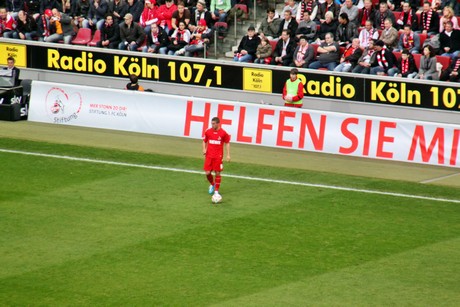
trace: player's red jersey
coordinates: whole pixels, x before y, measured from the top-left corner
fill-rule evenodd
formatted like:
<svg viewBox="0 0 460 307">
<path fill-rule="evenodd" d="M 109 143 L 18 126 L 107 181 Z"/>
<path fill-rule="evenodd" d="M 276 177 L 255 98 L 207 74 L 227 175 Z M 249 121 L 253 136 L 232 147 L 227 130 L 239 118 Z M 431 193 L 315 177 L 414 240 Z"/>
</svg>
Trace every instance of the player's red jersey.
<svg viewBox="0 0 460 307">
<path fill-rule="evenodd" d="M 217 158 L 222 159 L 223 155 L 223 148 L 224 144 L 230 142 L 230 135 L 226 131 L 221 128 L 217 130 L 210 128 L 204 133 L 203 141 L 207 143 L 207 147 L 206 156 L 208 158 Z"/>
</svg>

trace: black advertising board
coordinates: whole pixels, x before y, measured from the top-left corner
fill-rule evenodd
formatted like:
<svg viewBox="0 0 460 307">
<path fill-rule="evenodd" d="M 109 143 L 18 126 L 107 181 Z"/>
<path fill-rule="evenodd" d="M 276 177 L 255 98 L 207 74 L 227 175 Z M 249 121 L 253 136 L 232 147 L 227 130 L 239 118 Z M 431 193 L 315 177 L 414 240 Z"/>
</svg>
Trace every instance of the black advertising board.
<svg viewBox="0 0 460 307">
<path fill-rule="evenodd" d="M 52 47 L 35 44 L 27 44 L 25 48 L 16 48 L 22 45 L 0 42 L 0 49 L 17 50 L 17 59 L 27 58 L 27 67 L 37 69 L 74 73 L 126 78 L 131 74 L 139 75 L 140 79 L 173 83 L 187 85 L 248 91 L 266 93 L 281 94 L 285 82 L 289 77 L 289 69 L 268 65 L 235 65 L 234 63 L 173 56 L 169 57 L 159 57 L 147 55 L 139 52 L 119 52 L 94 48 L 84 48 L 80 49 L 58 44 Z M 460 84 L 441 82 L 424 82 L 420 80 L 414 80 L 390 77 L 382 78 L 373 78 L 369 75 L 342 74 L 301 69 L 299 75 L 304 85 L 304 92 L 306 99 L 310 97 L 381 104 L 454 111 L 460 112 Z"/>
</svg>

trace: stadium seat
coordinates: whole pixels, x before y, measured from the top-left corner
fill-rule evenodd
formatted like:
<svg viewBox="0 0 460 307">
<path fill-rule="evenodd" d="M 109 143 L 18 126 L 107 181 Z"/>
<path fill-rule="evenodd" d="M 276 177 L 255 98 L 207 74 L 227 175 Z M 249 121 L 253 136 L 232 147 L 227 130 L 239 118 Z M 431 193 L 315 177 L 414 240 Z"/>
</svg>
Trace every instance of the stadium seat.
<svg viewBox="0 0 460 307">
<path fill-rule="evenodd" d="M 71 43 L 75 45 L 87 45 L 91 40 L 91 29 L 87 28 L 80 28 L 77 33 L 76 37 L 73 39 Z"/>
<path fill-rule="evenodd" d="M 138 46 L 137 51 L 142 51 L 143 47 L 147 45 L 147 35 L 144 40 L 140 46 Z"/>
<path fill-rule="evenodd" d="M 422 49 L 423 45 L 423 44 L 425 41 L 427 37 L 427 34 L 420 33 L 419 35 L 420 41 L 420 49 Z"/>
<path fill-rule="evenodd" d="M 269 42 L 272 48 L 272 52 L 274 52 L 275 49 L 277 44 L 277 40 L 269 40 Z"/>
<path fill-rule="evenodd" d="M 242 12 L 243 10 L 243 15 L 239 17 L 236 16 L 238 14 L 235 14 L 235 20 L 237 22 L 243 22 L 243 21 L 248 19 L 249 16 L 248 9 L 247 5 L 243 4 L 235 4 L 234 7 L 237 11 L 239 8 Z"/>
<path fill-rule="evenodd" d="M 228 24 L 225 22 L 216 22 L 214 25 L 214 54 L 217 56 L 218 41 L 219 42 L 223 43 L 228 32 Z"/>
<path fill-rule="evenodd" d="M 101 38 L 101 32 L 100 30 L 96 30 L 92 38 L 92 40 L 86 45 L 94 47 L 97 46 L 97 42 L 99 42 Z"/>
<path fill-rule="evenodd" d="M 442 70 L 444 70 L 448 68 L 450 64 L 451 60 L 451 58 L 447 56 L 445 56 L 437 55 L 436 58 L 437 58 L 437 62 L 442 64 Z"/>
<path fill-rule="evenodd" d="M 402 12 L 397 11 L 393 11 L 394 17 L 395 17 L 395 21 L 397 21 L 400 17 L 402 13 Z"/>
<path fill-rule="evenodd" d="M 317 57 L 317 50 L 319 46 L 318 44 L 311 44 L 312 48 L 313 46 L 314 52 L 314 59 L 318 58 Z"/>
<path fill-rule="evenodd" d="M 395 55 L 396 60 L 400 60 L 399 59 L 401 56 L 401 52 L 397 52 L 393 51 L 394 57 Z"/>
<path fill-rule="evenodd" d="M 417 69 L 419 69 L 420 65 L 421 56 L 423 55 L 419 54 L 413 54 L 414 59 Z"/>
</svg>

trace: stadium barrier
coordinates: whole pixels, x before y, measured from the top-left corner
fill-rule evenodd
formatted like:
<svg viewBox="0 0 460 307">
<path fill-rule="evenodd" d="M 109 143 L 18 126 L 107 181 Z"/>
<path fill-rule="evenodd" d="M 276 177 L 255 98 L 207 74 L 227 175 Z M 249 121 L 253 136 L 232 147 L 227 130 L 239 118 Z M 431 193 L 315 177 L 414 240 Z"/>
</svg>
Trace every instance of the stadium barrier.
<svg viewBox="0 0 460 307">
<path fill-rule="evenodd" d="M 114 50 L 105 50 L 97 48 L 31 42 L 11 43 L 15 40 L 0 39 L 0 54 L 16 57 L 16 65 L 43 71 L 57 71 L 90 75 L 127 78 L 131 74 L 137 74 L 141 80 L 155 81 L 220 89 L 244 90 L 253 92 L 281 94 L 285 82 L 289 77 L 289 68 L 285 67 L 252 64 L 240 65 L 236 63 L 206 59 L 164 56 Z M 307 97 L 321 98 L 398 106 L 460 112 L 460 84 L 456 83 L 421 81 L 398 78 L 340 73 L 301 69 L 299 75 L 304 85 L 304 92 Z M 4 59 L 0 59 L 1 64 Z"/>
<path fill-rule="evenodd" d="M 318 111 L 230 101 L 205 99 L 192 97 L 122 90 L 104 89 L 94 87 L 71 85 L 57 85 L 48 82 L 34 81 L 32 85 L 32 93 L 29 112 L 29 120 L 39 122 L 128 131 L 178 137 L 201 139 L 204 132 L 210 125 L 211 117 L 216 116 L 221 118 L 222 127 L 230 133 L 233 142 L 247 144 L 378 159 L 454 167 L 460 167 L 459 149 L 460 135 L 460 125 L 455 125 L 322 111 Z"/>
</svg>

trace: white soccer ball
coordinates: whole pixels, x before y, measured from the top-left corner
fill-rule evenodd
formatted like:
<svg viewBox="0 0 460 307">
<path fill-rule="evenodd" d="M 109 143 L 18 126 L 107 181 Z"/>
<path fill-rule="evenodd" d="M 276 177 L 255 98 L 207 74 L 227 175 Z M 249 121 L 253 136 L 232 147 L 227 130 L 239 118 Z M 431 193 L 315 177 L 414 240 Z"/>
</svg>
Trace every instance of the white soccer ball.
<svg viewBox="0 0 460 307">
<path fill-rule="evenodd" d="M 211 198 L 211 201 L 215 204 L 220 203 L 222 200 L 222 196 L 219 194 L 213 194 Z"/>
</svg>

